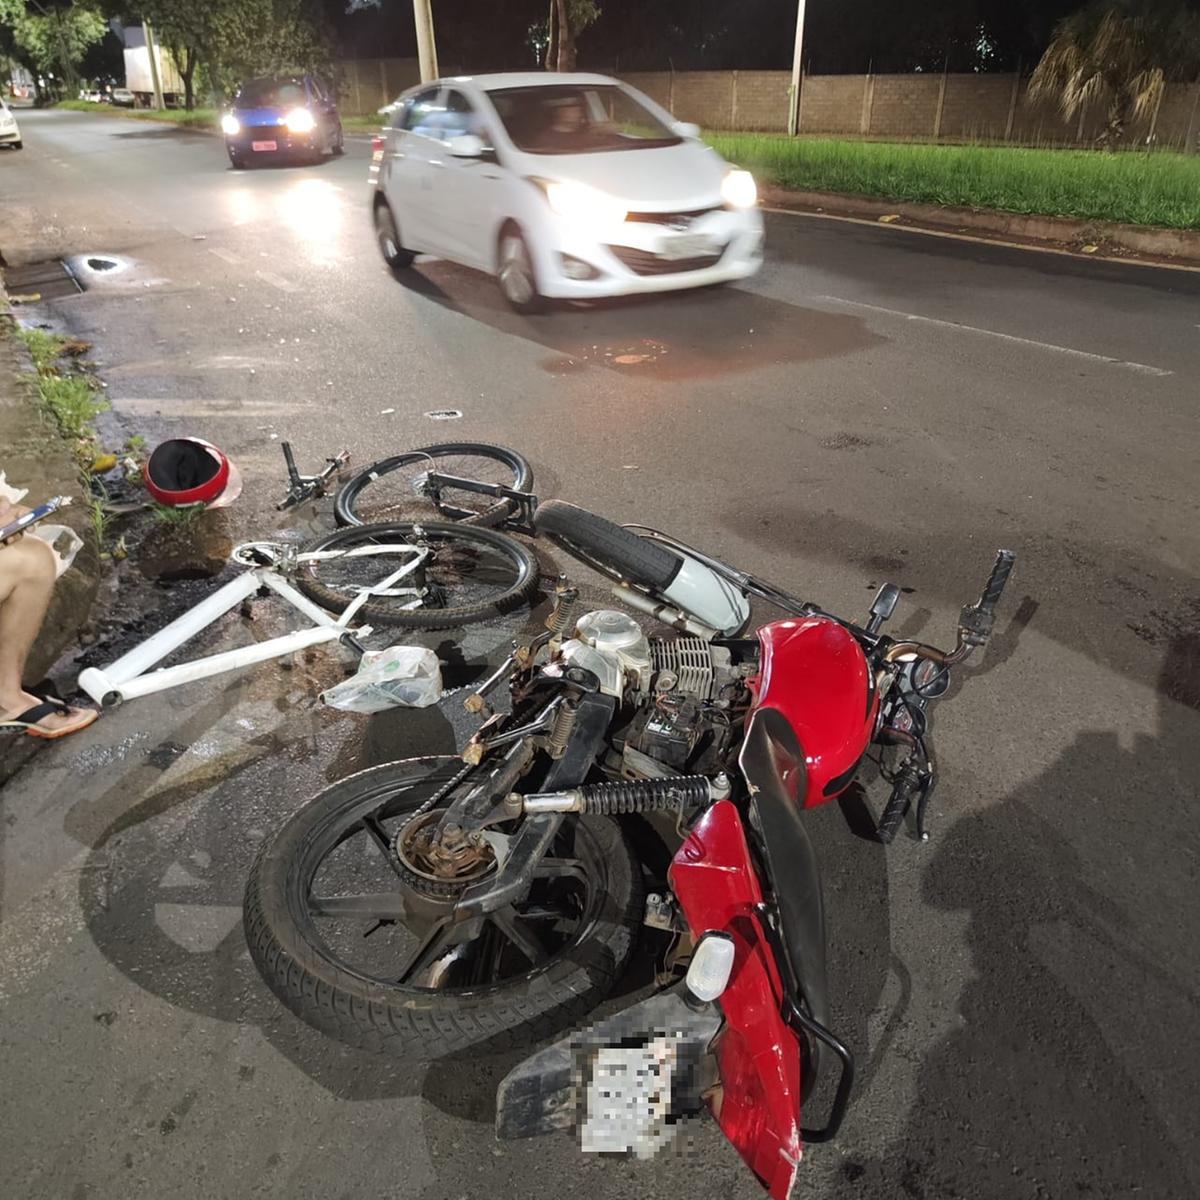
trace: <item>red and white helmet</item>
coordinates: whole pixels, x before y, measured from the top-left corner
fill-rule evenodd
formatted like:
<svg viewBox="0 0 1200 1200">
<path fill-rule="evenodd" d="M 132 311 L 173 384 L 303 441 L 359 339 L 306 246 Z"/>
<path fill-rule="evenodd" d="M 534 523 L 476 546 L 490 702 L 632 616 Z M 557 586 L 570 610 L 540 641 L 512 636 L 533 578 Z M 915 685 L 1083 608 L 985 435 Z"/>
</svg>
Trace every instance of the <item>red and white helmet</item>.
<svg viewBox="0 0 1200 1200">
<path fill-rule="evenodd" d="M 166 441 L 158 445 L 150 455 L 143 469 L 144 484 L 151 495 L 159 504 L 175 507 L 202 505 L 209 508 L 226 506 L 236 500 L 243 488 L 240 472 L 221 450 L 204 439 L 185 437 Z"/>
</svg>

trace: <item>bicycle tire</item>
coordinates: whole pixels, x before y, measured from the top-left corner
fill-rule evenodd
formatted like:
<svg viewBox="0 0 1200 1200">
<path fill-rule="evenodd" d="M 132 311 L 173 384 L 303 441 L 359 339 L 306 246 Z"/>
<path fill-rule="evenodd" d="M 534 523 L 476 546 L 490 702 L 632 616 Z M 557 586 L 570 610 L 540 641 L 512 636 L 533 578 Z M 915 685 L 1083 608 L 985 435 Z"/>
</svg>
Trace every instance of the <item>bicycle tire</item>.
<svg viewBox="0 0 1200 1200">
<path fill-rule="evenodd" d="M 484 443 L 452 442 L 431 445 L 380 460 L 350 478 L 339 490 L 335 499 L 335 518 L 338 525 L 344 527 L 378 522 L 357 512 L 364 493 L 382 476 L 390 474 L 405 466 L 415 465 L 432 458 L 475 456 L 499 462 L 512 473 L 512 482 L 506 485 L 517 491 L 529 491 L 533 481 L 532 467 L 521 454 L 508 448 Z M 495 528 L 515 511 L 516 505 L 512 500 L 502 499 L 470 517 L 454 519 L 456 523 Z M 405 514 L 388 515 L 387 520 L 420 518 L 421 513 Z"/>
<path fill-rule="evenodd" d="M 514 610 L 529 600 L 538 585 L 539 569 L 535 555 L 511 537 L 495 530 L 451 522 L 431 521 L 360 525 L 333 531 L 301 546 L 300 555 L 316 551 L 343 549 L 389 540 L 406 543 L 434 540 L 464 548 L 486 549 L 506 560 L 512 570 L 513 580 L 488 599 L 463 604 L 405 610 L 380 599 L 369 599 L 358 609 L 358 616 L 365 622 L 409 628 L 431 630 L 452 628 L 492 618 Z M 339 591 L 317 577 L 324 563 L 301 563 L 295 577 L 300 590 L 322 607 L 337 614 L 344 610 L 353 596 L 345 590 Z"/>
<path fill-rule="evenodd" d="M 622 582 L 631 582 L 656 591 L 660 591 L 671 585 L 684 561 L 667 547 L 644 538 L 617 524 L 572 504 L 557 499 L 541 503 L 534 515 L 533 522 L 535 530 L 601 573 Z"/>
</svg>

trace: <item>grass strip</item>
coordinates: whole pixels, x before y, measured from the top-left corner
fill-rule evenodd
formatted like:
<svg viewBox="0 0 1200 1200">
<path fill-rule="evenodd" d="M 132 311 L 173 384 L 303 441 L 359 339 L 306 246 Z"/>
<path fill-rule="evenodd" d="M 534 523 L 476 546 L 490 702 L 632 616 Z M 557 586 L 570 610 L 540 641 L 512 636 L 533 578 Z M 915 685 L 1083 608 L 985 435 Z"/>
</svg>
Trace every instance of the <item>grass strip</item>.
<svg viewBox="0 0 1200 1200">
<path fill-rule="evenodd" d="M 946 205 L 997 209 L 1016 213 L 1083 218 L 1182 229 L 1200 229 L 1200 156 L 1167 151 L 1128 150 L 1118 151 L 1047 149 L 984 145 L 942 145 L 873 142 L 711 131 L 705 135 L 725 158 L 754 172 L 760 182 L 795 190 L 808 190 Z"/>
</svg>

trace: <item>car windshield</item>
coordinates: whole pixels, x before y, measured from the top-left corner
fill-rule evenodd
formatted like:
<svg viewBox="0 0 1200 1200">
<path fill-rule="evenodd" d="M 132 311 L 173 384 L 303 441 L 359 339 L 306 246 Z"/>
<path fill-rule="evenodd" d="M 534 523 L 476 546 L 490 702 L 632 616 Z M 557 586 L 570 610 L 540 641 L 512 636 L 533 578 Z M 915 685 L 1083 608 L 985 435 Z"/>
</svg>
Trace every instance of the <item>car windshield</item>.
<svg viewBox="0 0 1200 1200">
<path fill-rule="evenodd" d="M 306 104 L 306 97 L 303 85 L 295 80 L 264 80 L 251 80 L 243 85 L 237 96 L 236 105 L 242 108 L 258 108 L 293 107 Z"/>
<path fill-rule="evenodd" d="M 683 140 L 632 95 L 616 85 L 539 85 L 500 89 L 488 93 L 507 133 L 520 151 L 541 154 L 577 154 L 662 147 L 677 145 Z"/>
</svg>

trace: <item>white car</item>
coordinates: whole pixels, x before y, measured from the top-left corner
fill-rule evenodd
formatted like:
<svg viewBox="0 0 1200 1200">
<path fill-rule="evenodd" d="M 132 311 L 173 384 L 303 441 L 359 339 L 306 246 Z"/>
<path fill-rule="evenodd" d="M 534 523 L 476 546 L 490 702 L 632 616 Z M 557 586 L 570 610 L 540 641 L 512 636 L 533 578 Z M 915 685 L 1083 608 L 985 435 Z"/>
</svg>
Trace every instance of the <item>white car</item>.
<svg viewBox="0 0 1200 1200">
<path fill-rule="evenodd" d="M 429 253 L 495 275 L 508 302 L 520 312 L 537 311 L 543 298 L 590 298 L 695 287 L 749 277 L 762 265 L 763 226 L 753 177 L 731 166 L 698 138 L 698 127 L 680 123 L 650 99 L 618 80 L 590 74 L 513 73 L 447 79 L 409 90 L 391 106 L 387 126 L 374 143 L 372 205 L 377 239 L 385 261 L 395 270 L 409 266 L 417 253 Z"/>
<path fill-rule="evenodd" d="M 21 149 L 23 144 L 18 125 L 14 114 L 8 107 L 2 98 L 0 98 L 0 145 L 6 145 L 16 149 Z"/>
</svg>

